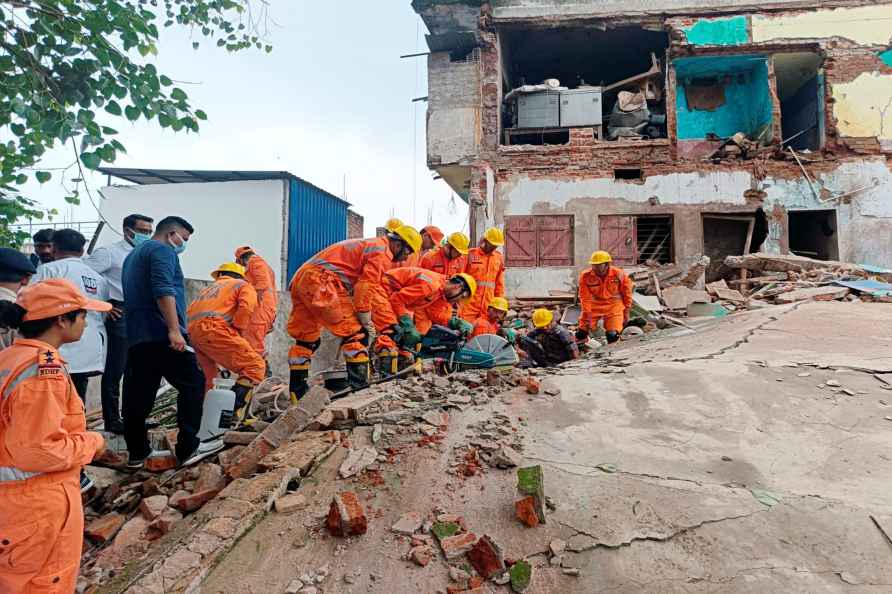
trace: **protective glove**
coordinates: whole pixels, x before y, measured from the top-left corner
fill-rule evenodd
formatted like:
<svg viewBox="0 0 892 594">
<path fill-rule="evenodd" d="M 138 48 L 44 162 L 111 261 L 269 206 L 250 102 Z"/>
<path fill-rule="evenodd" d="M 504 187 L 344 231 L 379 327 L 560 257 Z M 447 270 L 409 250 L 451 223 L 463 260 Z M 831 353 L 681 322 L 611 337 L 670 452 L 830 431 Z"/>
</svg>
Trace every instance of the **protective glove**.
<svg viewBox="0 0 892 594">
<path fill-rule="evenodd" d="M 588 330 L 582 329 L 577 329 L 576 334 L 575 332 L 575 337 L 578 342 L 583 342 L 587 341 L 590 335 Z"/>
<path fill-rule="evenodd" d="M 515 330 L 508 328 L 504 328 L 499 331 L 507 341 L 512 345 L 516 344 L 517 338 L 517 334 Z"/>
<path fill-rule="evenodd" d="M 404 315 L 399 318 L 399 328 L 401 332 L 399 340 L 401 345 L 409 349 L 414 349 L 421 342 L 422 338 L 416 327 L 412 318 L 410 315 Z"/>
<path fill-rule="evenodd" d="M 469 335 L 473 330 L 473 325 L 469 322 L 461 318 L 455 316 L 450 319 L 448 326 L 450 329 L 455 330 L 459 332 L 465 336 Z"/>
<path fill-rule="evenodd" d="M 377 334 L 375 327 L 371 319 L 371 312 L 357 312 L 356 315 L 358 321 L 365 331 L 368 337 L 368 346 L 374 345 Z"/>
</svg>

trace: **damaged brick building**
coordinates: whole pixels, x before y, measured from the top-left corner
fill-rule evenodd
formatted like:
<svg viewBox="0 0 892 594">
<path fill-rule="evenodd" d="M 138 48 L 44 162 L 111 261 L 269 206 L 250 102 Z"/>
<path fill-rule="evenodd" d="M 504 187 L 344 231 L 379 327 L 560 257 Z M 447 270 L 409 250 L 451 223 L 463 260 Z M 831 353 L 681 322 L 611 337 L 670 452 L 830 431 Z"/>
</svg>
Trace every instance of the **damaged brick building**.
<svg viewBox="0 0 892 594">
<path fill-rule="evenodd" d="M 470 229 L 474 239 L 493 223 L 506 229 L 507 291 L 512 295 L 543 295 L 550 289 L 569 289 L 593 249 L 608 249 L 622 265 L 690 260 L 706 253 L 713 261 L 755 250 L 892 267 L 892 174 L 887 160 L 892 148 L 892 82 L 892 2 L 872 1 L 633 0 L 415 0 L 413 6 L 429 29 L 428 165 L 470 204 Z"/>
</svg>

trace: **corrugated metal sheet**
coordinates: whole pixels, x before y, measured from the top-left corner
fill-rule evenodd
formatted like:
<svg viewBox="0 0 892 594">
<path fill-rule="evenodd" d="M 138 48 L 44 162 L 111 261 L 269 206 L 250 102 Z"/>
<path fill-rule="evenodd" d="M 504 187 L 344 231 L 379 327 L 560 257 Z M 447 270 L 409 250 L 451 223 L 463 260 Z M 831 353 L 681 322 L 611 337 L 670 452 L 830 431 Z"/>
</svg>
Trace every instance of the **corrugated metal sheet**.
<svg viewBox="0 0 892 594">
<path fill-rule="evenodd" d="M 323 248 L 345 239 L 347 234 L 347 212 L 349 204 L 331 194 L 300 179 L 292 178 L 290 182 L 289 203 L 288 272 L 288 282 L 301 264 L 305 262 Z"/>
</svg>

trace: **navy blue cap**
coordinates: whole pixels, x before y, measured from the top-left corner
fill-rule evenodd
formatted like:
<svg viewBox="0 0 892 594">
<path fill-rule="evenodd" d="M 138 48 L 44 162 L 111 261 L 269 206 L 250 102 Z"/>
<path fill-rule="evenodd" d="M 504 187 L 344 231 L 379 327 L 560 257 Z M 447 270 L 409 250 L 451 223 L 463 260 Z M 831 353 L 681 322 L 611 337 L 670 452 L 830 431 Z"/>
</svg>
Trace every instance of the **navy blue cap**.
<svg viewBox="0 0 892 594">
<path fill-rule="evenodd" d="M 25 275 L 32 275 L 36 273 L 36 269 L 28 257 L 19 251 L 12 248 L 2 247 L 0 250 L 0 272 L 11 273 L 15 273 Z"/>
</svg>

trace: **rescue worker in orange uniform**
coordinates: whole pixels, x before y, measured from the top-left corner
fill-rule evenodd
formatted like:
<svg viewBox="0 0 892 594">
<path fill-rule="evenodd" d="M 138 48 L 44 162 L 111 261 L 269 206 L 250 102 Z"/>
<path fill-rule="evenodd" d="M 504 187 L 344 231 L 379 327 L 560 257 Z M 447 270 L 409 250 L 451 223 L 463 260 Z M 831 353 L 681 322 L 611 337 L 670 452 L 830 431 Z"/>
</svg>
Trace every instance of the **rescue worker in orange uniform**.
<svg viewBox="0 0 892 594">
<path fill-rule="evenodd" d="M 239 376 L 233 389 L 236 395 L 235 408 L 237 420 L 242 420 L 253 389 L 264 379 L 266 364 L 261 355 L 253 349 L 245 336 L 258 304 L 257 295 L 251 284 L 244 278 L 245 268 L 235 263 L 224 263 L 211 273 L 214 283 L 203 290 L 187 308 L 187 330 L 199 364 L 205 376 L 205 394 L 213 387 L 213 381 L 218 372 L 218 364 Z"/>
<path fill-rule="evenodd" d="M 274 272 L 267 262 L 249 246 L 242 246 L 235 251 L 236 262 L 245 268 L 245 278 L 255 290 L 257 297 L 257 306 L 247 328 L 243 332 L 244 337 L 255 351 L 265 358 L 267 354 L 265 343 L 266 335 L 271 332 L 276 318 L 278 299 L 278 295 Z"/>
<path fill-rule="evenodd" d="M 464 233 L 457 232 L 449 235 L 445 244 L 426 253 L 421 260 L 421 267 L 450 277 L 465 271 L 467 264 L 467 257 L 470 241 Z"/>
<path fill-rule="evenodd" d="M 14 304 L 5 304 L 0 310 L 0 324 L 19 329 L 19 336 L 13 345 L 0 352 L 0 519 L 0 592 L 22 594 L 74 593 L 79 570 L 83 543 L 84 518 L 79 477 L 82 468 L 106 450 L 102 434 L 87 431 L 84 407 L 59 352 L 61 345 L 77 342 L 84 332 L 87 311 L 109 312 L 112 304 L 87 299 L 74 284 L 64 279 L 48 279 L 23 288 Z"/>
<path fill-rule="evenodd" d="M 583 311 L 578 326 L 576 337 L 579 341 L 587 340 L 590 333 L 597 328 L 598 321 L 602 320 L 608 343 L 618 342 L 621 333 L 630 316 L 634 286 L 632 280 L 620 268 L 612 266 L 612 258 L 607 251 L 595 251 L 590 258 L 591 268 L 584 271 L 579 277 L 579 301 Z"/>
<path fill-rule="evenodd" d="M 512 344 L 516 343 L 516 333 L 513 329 L 501 327 L 509 309 L 509 302 L 503 297 L 496 297 L 491 300 L 487 309 L 487 315 L 483 317 L 478 318 L 473 327 L 470 337 L 474 337 L 487 334 L 497 335 L 502 337 Z"/>
<path fill-rule="evenodd" d="M 413 360 L 413 353 L 423 337 L 434 324 L 446 326 L 467 335 L 472 331 L 471 324 L 453 315 L 453 304 L 472 297 L 476 291 L 476 283 L 473 278 L 464 273 L 449 277 L 418 267 L 398 267 L 384 273 L 382 283 L 389 296 L 382 308 L 377 308 L 373 315 L 378 336 L 375 345 L 375 351 L 380 360 L 382 372 L 386 375 L 396 373 L 395 362 L 401 360 L 408 364 Z"/>
<path fill-rule="evenodd" d="M 292 302 L 292 311 L 288 324 L 288 332 L 296 340 L 289 352 L 290 388 L 293 400 L 301 398 L 309 388 L 308 382 L 310 365 L 313 354 L 319 346 L 322 326 L 341 339 L 341 349 L 345 357 L 349 384 L 354 388 L 368 384 L 369 368 L 368 347 L 374 343 L 376 333 L 372 318 L 373 302 L 377 309 L 385 300 L 386 293 L 381 286 L 382 275 L 397 262 L 401 262 L 421 248 L 421 237 L 417 230 L 408 226 L 402 226 L 383 237 L 343 241 L 324 249 L 299 268 L 289 286 Z"/>
<path fill-rule="evenodd" d="M 393 217 L 385 222 L 383 229 L 384 233 L 392 233 L 404 225 L 404 224 L 399 218 Z M 380 233 L 382 228 L 379 228 L 379 233 Z M 385 236 L 380 234 L 377 236 Z"/>
<path fill-rule="evenodd" d="M 462 305 L 461 312 L 461 317 L 472 323 L 481 317 L 486 315 L 486 309 L 493 297 L 504 297 L 505 293 L 504 280 L 505 265 L 503 256 L 496 249 L 504 244 L 504 234 L 500 229 L 493 227 L 486 231 L 477 248 L 471 249 L 468 254 L 466 272 L 476 280 L 479 289 L 475 297 Z"/>
<path fill-rule="evenodd" d="M 443 239 L 444 235 L 437 226 L 429 225 L 420 230 L 422 241 L 422 246 L 420 251 L 410 256 L 406 261 L 404 265 L 410 267 L 419 267 L 423 258 L 432 250 L 439 246 Z"/>
</svg>

